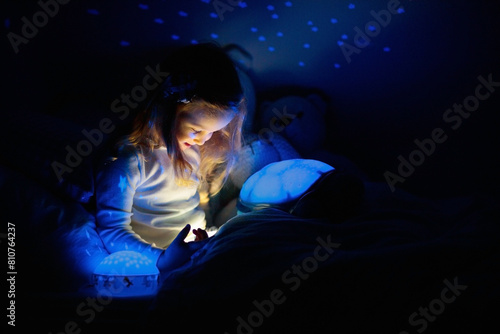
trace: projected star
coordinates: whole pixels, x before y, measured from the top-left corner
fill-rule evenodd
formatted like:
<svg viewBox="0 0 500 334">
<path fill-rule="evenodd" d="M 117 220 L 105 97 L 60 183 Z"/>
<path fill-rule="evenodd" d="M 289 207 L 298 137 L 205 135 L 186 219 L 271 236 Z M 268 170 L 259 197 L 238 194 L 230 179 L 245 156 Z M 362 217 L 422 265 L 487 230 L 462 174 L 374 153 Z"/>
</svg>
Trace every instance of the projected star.
<svg viewBox="0 0 500 334">
<path fill-rule="evenodd" d="M 120 181 L 118 186 L 120 189 L 122 193 L 123 193 L 127 186 L 126 178 L 120 175 Z"/>
</svg>

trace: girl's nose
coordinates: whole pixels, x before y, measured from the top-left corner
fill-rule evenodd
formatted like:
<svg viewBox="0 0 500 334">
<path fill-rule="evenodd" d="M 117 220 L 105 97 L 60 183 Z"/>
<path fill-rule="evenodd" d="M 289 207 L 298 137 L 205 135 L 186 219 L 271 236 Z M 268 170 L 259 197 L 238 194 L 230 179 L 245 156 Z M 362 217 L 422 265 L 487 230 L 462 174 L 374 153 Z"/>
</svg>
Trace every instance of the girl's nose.
<svg viewBox="0 0 500 334">
<path fill-rule="evenodd" d="M 202 145 L 212 137 L 212 133 L 207 133 L 207 134 L 203 136 L 199 136 L 194 139 L 195 143 L 200 146 Z"/>
</svg>

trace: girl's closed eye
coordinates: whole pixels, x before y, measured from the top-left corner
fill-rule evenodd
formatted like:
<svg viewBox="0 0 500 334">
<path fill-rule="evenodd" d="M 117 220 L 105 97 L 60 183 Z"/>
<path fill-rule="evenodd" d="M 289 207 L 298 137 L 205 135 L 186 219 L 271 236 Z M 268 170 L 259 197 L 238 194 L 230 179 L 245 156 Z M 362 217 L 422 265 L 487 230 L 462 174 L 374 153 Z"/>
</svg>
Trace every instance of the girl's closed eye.
<svg viewBox="0 0 500 334">
<path fill-rule="evenodd" d="M 193 128 L 191 128 L 193 133 L 196 134 L 198 134 L 202 132 L 202 130 L 197 130 Z"/>
</svg>

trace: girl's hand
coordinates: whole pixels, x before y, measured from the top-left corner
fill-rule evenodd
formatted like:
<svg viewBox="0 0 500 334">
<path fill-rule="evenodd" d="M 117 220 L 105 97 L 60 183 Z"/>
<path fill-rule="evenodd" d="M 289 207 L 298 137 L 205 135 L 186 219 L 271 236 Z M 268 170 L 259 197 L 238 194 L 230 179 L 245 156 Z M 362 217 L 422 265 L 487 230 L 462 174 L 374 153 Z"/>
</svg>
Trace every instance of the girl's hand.
<svg viewBox="0 0 500 334">
<path fill-rule="evenodd" d="M 207 239 L 208 239 L 208 235 L 206 231 L 200 228 L 192 230 L 194 235 L 195 233 L 195 242 L 200 241 Z"/>
<path fill-rule="evenodd" d="M 208 240 L 208 236 L 205 230 L 199 229 L 192 231 L 196 236 L 196 241 L 186 243 L 184 240 L 189 233 L 191 226 L 188 224 L 183 228 L 169 246 L 163 252 L 158 259 L 157 266 L 161 273 L 178 268 L 190 260 L 191 256 L 202 247 L 203 247 Z"/>
</svg>

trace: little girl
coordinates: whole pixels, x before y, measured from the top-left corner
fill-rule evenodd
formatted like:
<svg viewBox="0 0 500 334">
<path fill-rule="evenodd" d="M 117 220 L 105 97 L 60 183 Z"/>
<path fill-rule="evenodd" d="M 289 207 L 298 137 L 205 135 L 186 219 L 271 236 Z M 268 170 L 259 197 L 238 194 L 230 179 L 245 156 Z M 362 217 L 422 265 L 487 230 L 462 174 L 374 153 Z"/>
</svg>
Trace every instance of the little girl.
<svg viewBox="0 0 500 334">
<path fill-rule="evenodd" d="M 170 73 L 143 110 L 136 116 L 131 133 L 117 143 L 113 157 L 100 166 L 96 178 L 97 227 L 104 244 L 110 253 L 123 250 L 133 250 L 147 255 L 157 263 L 159 270 L 164 271 L 175 268 L 187 261 L 195 250 L 202 246 L 204 242 L 184 242 L 191 240 L 200 241 L 208 238 L 205 228 L 205 213 L 202 206 L 207 204 L 208 196 L 219 191 L 233 166 L 237 150 L 241 147 L 241 129 L 245 113 L 243 94 L 238 75 L 232 62 L 222 49 L 212 44 L 200 44 L 184 47 L 175 52 L 162 64 L 161 70 Z"/>
</svg>

